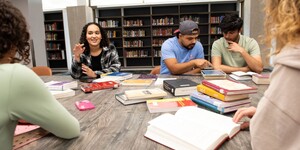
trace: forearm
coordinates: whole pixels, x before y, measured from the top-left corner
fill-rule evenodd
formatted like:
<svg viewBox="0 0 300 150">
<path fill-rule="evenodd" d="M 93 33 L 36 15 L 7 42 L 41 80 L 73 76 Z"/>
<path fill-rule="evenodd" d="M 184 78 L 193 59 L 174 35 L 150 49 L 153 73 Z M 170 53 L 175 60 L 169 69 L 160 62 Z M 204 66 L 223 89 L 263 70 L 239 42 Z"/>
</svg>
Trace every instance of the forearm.
<svg viewBox="0 0 300 150">
<path fill-rule="evenodd" d="M 192 70 L 185 73 L 186 74 L 195 74 L 200 73 L 201 69 L 199 68 L 194 68 L 196 69 L 192 69 Z"/>
<path fill-rule="evenodd" d="M 191 61 L 189 62 L 181 63 L 173 64 L 172 66 L 168 66 L 169 71 L 170 69 L 171 74 L 183 74 L 188 72 L 192 70 L 195 66 L 195 64 Z"/>
<path fill-rule="evenodd" d="M 80 78 L 82 75 L 81 63 L 79 63 L 74 60 L 73 61 L 71 67 L 70 73 L 73 78 L 76 79 Z"/>
<path fill-rule="evenodd" d="M 249 67 L 250 70 L 257 73 L 261 73 L 263 69 L 263 67 L 262 62 L 257 60 L 257 59 L 254 58 L 246 52 L 244 51 L 242 52 L 241 53 L 241 54 L 246 62 L 248 67 Z"/>
<path fill-rule="evenodd" d="M 225 65 L 221 65 L 217 67 L 214 66 L 214 69 L 219 70 L 221 70 L 225 72 L 226 73 L 230 73 L 235 71 L 239 71 L 248 72 L 249 70 L 249 68 L 247 67 L 233 67 Z"/>
</svg>

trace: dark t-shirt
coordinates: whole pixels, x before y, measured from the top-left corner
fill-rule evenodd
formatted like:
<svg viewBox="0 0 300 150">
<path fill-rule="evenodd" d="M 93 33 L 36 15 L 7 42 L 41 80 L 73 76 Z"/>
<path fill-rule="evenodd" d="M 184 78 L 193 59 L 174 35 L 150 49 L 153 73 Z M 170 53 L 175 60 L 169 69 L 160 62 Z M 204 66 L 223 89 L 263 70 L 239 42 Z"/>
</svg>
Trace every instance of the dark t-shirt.
<svg viewBox="0 0 300 150">
<path fill-rule="evenodd" d="M 90 68 L 94 71 L 101 71 L 102 70 L 101 61 L 101 57 L 102 53 L 101 53 L 97 56 L 91 56 L 91 62 L 92 68 Z"/>
</svg>

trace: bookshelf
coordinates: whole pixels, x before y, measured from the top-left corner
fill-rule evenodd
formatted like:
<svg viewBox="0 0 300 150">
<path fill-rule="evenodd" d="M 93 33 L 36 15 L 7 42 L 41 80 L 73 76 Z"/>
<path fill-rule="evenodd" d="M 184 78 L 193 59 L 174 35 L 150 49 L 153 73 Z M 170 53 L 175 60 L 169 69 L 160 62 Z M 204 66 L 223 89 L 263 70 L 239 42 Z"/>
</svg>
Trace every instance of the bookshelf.
<svg viewBox="0 0 300 150">
<path fill-rule="evenodd" d="M 45 38 L 46 49 L 46 53 L 48 65 L 53 71 L 66 70 L 67 70 L 67 61 L 65 41 L 63 18 L 63 14 L 62 11 L 56 11 L 54 12 L 44 12 L 44 18 L 45 34 L 46 40 Z"/>
<path fill-rule="evenodd" d="M 122 66 L 122 69 L 129 69 L 149 68 L 149 70 L 155 66 L 160 65 L 161 47 L 162 44 L 165 40 L 174 36 L 173 32 L 178 29 L 180 21 L 189 20 L 193 20 L 198 23 L 200 31 L 199 40 L 203 46 L 205 55 L 205 59 L 210 60 L 211 58 L 211 48 L 213 41 L 223 36 L 218 26 L 223 16 L 228 13 L 239 13 L 239 6 L 237 1 L 227 1 L 225 2 L 211 2 L 195 3 L 173 4 L 167 5 L 139 6 L 107 8 L 98 8 L 96 12 L 96 16 L 95 20 L 107 31 L 111 42 L 116 45 Z"/>
</svg>

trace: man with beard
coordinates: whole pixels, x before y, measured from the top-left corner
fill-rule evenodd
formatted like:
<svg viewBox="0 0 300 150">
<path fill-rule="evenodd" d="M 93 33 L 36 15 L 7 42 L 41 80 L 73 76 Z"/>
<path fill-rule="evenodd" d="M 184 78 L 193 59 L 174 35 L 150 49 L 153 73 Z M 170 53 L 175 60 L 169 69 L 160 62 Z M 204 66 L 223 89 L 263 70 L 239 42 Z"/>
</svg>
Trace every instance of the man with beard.
<svg viewBox="0 0 300 150">
<path fill-rule="evenodd" d="M 257 73 L 261 73 L 263 69 L 263 66 L 260 54 L 260 49 L 258 44 L 255 39 L 244 36 L 240 34 L 242 30 L 243 20 L 236 14 L 227 14 L 222 20 L 220 24 L 221 29 L 223 34 L 223 37 L 215 41 L 212 46 L 212 62 L 214 69 L 222 70 L 227 73 L 230 73 L 234 71 L 244 71 L 242 72 L 252 71 Z"/>
<path fill-rule="evenodd" d="M 180 23 L 179 29 L 175 31 L 176 35 L 175 37 L 169 39 L 164 42 L 161 49 L 162 53 L 161 60 L 161 65 L 160 74 L 190 74 L 199 73 L 201 69 L 205 68 L 212 65 L 211 63 L 204 59 L 204 55 L 203 48 L 202 44 L 198 41 L 199 30 L 198 25 L 193 21 L 187 20 Z"/>
</svg>

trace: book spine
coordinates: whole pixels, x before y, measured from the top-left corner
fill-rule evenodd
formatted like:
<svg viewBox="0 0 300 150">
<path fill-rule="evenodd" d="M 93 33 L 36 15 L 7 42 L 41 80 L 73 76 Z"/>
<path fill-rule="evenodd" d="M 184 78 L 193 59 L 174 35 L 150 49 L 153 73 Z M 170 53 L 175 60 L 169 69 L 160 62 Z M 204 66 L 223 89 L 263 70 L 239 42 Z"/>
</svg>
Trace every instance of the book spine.
<svg viewBox="0 0 300 150">
<path fill-rule="evenodd" d="M 51 91 L 63 91 L 64 89 L 63 85 L 55 86 L 50 85 L 49 87 L 48 85 L 48 89 Z"/>
<path fill-rule="evenodd" d="M 191 100 L 199 105 L 206 107 L 204 108 L 208 108 L 208 109 L 213 111 L 217 113 L 223 114 L 223 112 L 219 110 L 217 106 L 211 104 L 201 100 L 194 97 L 191 97 Z"/>
<path fill-rule="evenodd" d="M 205 94 L 218 99 L 224 101 L 225 101 L 225 95 L 222 94 L 212 89 L 201 84 L 197 86 L 197 91 Z"/>
<path fill-rule="evenodd" d="M 247 107 L 248 107 L 252 104 L 250 103 L 251 102 L 242 104 L 229 107 L 226 107 L 222 108 L 223 113 L 225 113 L 235 111 L 240 108 Z"/>
<path fill-rule="evenodd" d="M 169 92 L 175 96 L 175 88 L 167 83 L 168 82 L 163 82 L 163 86 L 165 90 Z"/>
<path fill-rule="evenodd" d="M 216 90 L 216 91 L 221 93 L 222 94 L 227 95 L 227 92 L 229 92 L 225 89 L 219 87 L 219 86 L 212 84 L 211 83 L 206 81 L 207 80 L 202 80 L 202 84 L 212 89 Z"/>
</svg>

